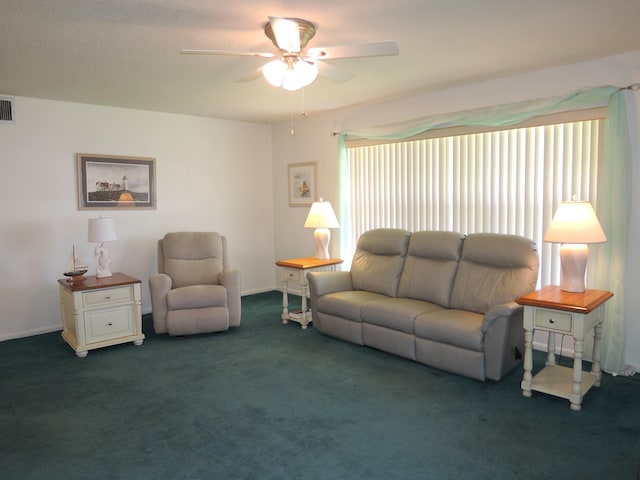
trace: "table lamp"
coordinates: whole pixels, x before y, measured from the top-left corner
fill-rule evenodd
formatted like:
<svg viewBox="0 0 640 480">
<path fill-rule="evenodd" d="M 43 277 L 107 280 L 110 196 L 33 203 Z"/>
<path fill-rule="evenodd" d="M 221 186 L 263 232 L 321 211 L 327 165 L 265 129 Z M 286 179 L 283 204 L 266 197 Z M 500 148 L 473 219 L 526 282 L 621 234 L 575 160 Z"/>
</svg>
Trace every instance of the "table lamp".
<svg viewBox="0 0 640 480">
<path fill-rule="evenodd" d="M 94 243 L 101 243 L 95 249 L 95 254 L 97 261 L 97 271 L 96 276 L 99 278 L 112 276 L 110 265 L 111 262 L 107 251 L 104 247 L 104 242 L 117 240 L 117 235 L 113 218 L 100 216 L 99 218 L 89 218 L 88 241 Z"/>
<path fill-rule="evenodd" d="M 321 199 L 317 202 L 313 202 L 304 225 L 305 228 L 315 228 L 314 233 L 314 237 L 316 244 L 316 258 L 321 259 L 330 259 L 329 250 L 330 228 L 340 228 L 337 219 L 330 203 Z"/>
<path fill-rule="evenodd" d="M 605 243 L 607 240 L 593 208 L 588 201 L 576 201 L 575 195 L 572 201 L 562 202 L 558 208 L 544 237 L 544 241 L 552 243 L 561 243 L 560 251 L 561 269 L 561 279 L 560 288 L 565 291 L 572 292 L 585 292 L 585 274 L 589 251 L 588 243 Z"/>
</svg>

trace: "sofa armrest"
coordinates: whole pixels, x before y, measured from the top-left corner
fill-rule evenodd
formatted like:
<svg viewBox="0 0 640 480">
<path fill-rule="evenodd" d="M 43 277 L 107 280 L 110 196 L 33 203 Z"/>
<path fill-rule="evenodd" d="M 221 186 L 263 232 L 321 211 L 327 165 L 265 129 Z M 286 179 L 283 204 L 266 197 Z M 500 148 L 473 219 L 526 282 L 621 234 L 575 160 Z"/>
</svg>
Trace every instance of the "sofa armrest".
<svg viewBox="0 0 640 480">
<path fill-rule="evenodd" d="M 509 302 L 504 304 L 499 305 L 492 308 L 484 314 L 482 326 L 482 332 L 486 333 L 490 330 L 492 326 L 499 318 L 503 317 L 507 318 L 513 316 L 517 312 L 521 311 L 524 308 L 516 302 Z"/>
<path fill-rule="evenodd" d="M 149 277 L 149 284 L 152 307 L 152 314 L 154 329 L 156 333 L 166 333 L 167 331 L 166 321 L 167 313 L 167 293 L 172 289 L 172 281 L 170 277 L 162 272 Z"/>
<path fill-rule="evenodd" d="M 491 308 L 484 316 L 482 327 L 484 335 L 485 371 L 486 378 L 497 381 L 509 372 L 518 364 L 522 362 L 524 348 L 523 307 L 514 302 L 510 302 Z"/>
<path fill-rule="evenodd" d="M 229 326 L 239 326 L 241 319 L 241 278 L 240 271 L 236 269 L 224 269 L 220 275 L 220 279 L 221 285 L 227 289 L 227 304 L 229 311 Z"/>
<path fill-rule="evenodd" d="M 308 272 L 307 277 L 309 284 L 310 293 L 312 297 L 320 297 L 335 292 L 353 290 L 352 279 L 350 272 L 346 271 L 337 271 L 333 272 Z"/>
</svg>

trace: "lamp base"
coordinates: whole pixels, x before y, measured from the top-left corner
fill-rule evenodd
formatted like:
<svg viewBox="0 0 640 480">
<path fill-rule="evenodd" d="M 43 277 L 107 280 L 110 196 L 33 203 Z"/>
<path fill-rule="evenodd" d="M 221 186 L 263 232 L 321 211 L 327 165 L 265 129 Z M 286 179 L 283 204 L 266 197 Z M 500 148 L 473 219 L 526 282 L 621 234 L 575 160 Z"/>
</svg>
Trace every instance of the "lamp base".
<svg viewBox="0 0 640 480">
<path fill-rule="evenodd" d="M 329 228 L 316 228 L 314 231 L 314 237 L 316 244 L 316 258 L 321 259 L 327 259 L 331 258 L 329 254 L 329 243 L 331 234 Z"/>
<path fill-rule="evenodd" d="M 561 270 L 561 276 L 560 289 L 569 292 L 584 292 L 586 288 L 585 285 L 585 275 L 589 251 L 588 245 L 584 244 L 562 244 L 560 248 Z"/>
<path fill-rule="evenodd" d="M 108 254 L 108 251 L 101 245 L 100 247 L 96 247 L 95 253 L 97 260 L 96 277 L 99 278 L 109 277 L 113 275 L 110 269 L 110 265 L 111 261 Z"/>
</svg>

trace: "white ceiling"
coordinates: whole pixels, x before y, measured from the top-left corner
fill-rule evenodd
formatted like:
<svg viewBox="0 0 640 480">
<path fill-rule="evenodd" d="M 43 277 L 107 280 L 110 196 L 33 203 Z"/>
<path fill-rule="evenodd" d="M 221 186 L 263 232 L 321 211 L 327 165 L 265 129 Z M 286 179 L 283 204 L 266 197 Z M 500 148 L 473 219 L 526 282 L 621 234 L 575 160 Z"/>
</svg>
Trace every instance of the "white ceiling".
<svg viewBox="0 0 640 480">
<path fill-rule="evenodd" d="M 288 118 L 292 111 L 316 112 L 406 96 L 640 49 L 640 0 L 236 0 L 0 0 L 0 94 L 49 99 L 260 122 L 272 122 Z M 333 60 L 328 62 L 355 75 L 353 79 L 339 85 L 321 77 L 302 93 L 291 93 L 269 86 L 262 78 L 242 84 L 235 81 L 268 61 L 257 57 L 179 55 L 180 48 L 276 51 L 262 29 L 269 16 L 297 17 L 316 22 L 319 30 L 308 46 L 315 47 L 346 43 L 396 40 L 400 56 Z"/>
</svg>

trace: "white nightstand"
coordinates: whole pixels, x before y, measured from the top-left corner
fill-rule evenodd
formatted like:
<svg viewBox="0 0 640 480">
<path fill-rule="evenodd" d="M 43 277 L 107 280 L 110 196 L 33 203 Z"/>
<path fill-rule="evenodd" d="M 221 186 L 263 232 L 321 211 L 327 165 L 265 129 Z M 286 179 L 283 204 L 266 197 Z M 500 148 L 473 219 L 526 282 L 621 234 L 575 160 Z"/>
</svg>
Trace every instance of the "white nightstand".
<svg viewBox="0 0 640 480">
<path fill-rule="evenodd" d="M 525 349 L 523 379 L 521 383 L 522 392 L 525 397 L 531 397 L 533 391 L 538 391 L 570 400 L 570 408 L 577 411 L 581 410 L 582 399 L 592 386 L 599 386 L 601 378 L 600 356 L 603 322 L 603 304 L 614 295 L 608 291 L 588 289 L 584 292 L 565 292 L 557 286 L 548 286 L 517 299 L 516 302 L 524 306 Z M 544 368 L 532 378 L 532 342 L 534 329 L 549 332 L 547 360 Z M 573 368 L 556 365 L 555 350 L 555 333 L 572 335 L 574 342 L 574 353 Z M 594 340 L 591 372 L 582 372 L 582 363 L 585 334 L 594 329 Z"/>
<path fill-rule="evenodd" d="M 62 338 L 75 350 L 77 357 L 85 357 L 89 350 L 132 341 L 134 345 L 141 345 L 145 337 L 142 331 L 141 298 L 140 280 L 121 273 L 115 273 L 111 276 L 100 278 L 89 276 L 78 282 L 70 282 L 66 279 L 58 280 L 60 292 L 60 305 L 63 322 Z"/>
<path fill-rule="evenodd" d="M 343 259 L 319 259 L 315 257 L 305 257 L 303 258 L 289 259 L 276 262 L 277 266 L 281 267 L 281 278 L 283 285 L 283 305 L 282 320 L 285 325 L 290 320 L 300 323 L 302 328 L 306 329 L 309 322 L 311 322 L 311 315 L 307 308 L 308 281 L 305 274 L 310 271 L 327 270 L 335 270 L 335 266 L 343 262 Z M 288 309 L 288 288 L 289 282 L 293 282 L 298 283 L 301 287 L 301 310 L 299 316 L 292 316 Z"/>
</svg>

